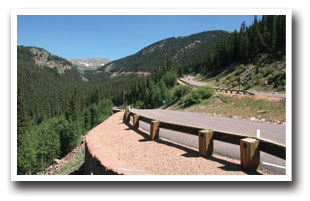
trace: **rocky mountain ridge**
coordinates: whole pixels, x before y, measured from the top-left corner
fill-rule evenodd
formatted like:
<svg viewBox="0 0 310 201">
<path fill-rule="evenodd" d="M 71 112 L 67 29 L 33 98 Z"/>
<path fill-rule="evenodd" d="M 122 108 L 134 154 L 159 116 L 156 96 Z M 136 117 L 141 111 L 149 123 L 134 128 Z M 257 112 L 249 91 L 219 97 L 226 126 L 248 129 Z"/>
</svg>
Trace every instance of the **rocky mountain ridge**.
<svg viewBox="0 0 310 201">
<path fill-rule="evenodd" d="M 71 70 L 72 68 L 72 64 L 66 60 L 61 58 L 57 56 L 52 55 L 47 51 L 41 48 L 39 48 L 31 47 L 30 50 L 33 55 L 33 58 L 35 62 L 35 64 L 41 67 L 43 67 L 52 68 L 57 70 L 58 74 L 64 74 L 66 70 Z"/>
</svg>

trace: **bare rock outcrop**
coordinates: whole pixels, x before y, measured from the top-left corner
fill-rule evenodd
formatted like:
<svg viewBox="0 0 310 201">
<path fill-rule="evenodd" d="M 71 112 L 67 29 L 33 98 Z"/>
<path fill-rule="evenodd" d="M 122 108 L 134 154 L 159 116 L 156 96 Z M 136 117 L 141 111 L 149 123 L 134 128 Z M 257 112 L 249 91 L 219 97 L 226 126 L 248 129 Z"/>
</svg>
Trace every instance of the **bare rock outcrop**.
<svg viewBox="0 0 310 201">
<path fill-rule="evenodd" d="M 50 53 L 43 49 L 33 48 L 30 49 L 31 52 L 34 56 L 34 60 L 37 65 L 43 68 L 43 67 L 57 69 L 58 74 L 64 74 L 66 70 L 70 70 L 72 67 L 71 63 L 70 62 L 63 59 L 58 59 L 60 60 L 53 59 L 53 57 Z"/>
</svg>

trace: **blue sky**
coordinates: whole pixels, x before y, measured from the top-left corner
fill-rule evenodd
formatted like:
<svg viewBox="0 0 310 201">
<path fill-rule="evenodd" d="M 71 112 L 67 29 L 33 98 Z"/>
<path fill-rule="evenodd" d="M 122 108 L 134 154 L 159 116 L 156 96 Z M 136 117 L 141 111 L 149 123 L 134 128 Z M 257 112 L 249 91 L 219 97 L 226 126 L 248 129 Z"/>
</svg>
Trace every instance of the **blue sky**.
<svg viewBox="0 0 310 201">
<path fill-rule="evenodd" d="M 163 39 L 170 37 L 186 36 L 203 31 L 214 30 L 223 30 L 228 31 L 239 30 L 242 22 L 245 21 L 247 26 L 252 24 L 254 16 L 237 15 L 231 16 L 226 15 L 216 16 L 206 15 L 154 16 L 133 15 L 129 16 L 124 15 L 96 16 L 68 15 L 64 16 L 58 15 L 19 15 L 17 25 L 18 44 L 20 45 L 41 47 L 56 55 L 66 58 L 102 57 L 114 60 L 133 54 L 146 46 Z M 261 20 L 261 15 L 257 17 Z"/>
</svg>

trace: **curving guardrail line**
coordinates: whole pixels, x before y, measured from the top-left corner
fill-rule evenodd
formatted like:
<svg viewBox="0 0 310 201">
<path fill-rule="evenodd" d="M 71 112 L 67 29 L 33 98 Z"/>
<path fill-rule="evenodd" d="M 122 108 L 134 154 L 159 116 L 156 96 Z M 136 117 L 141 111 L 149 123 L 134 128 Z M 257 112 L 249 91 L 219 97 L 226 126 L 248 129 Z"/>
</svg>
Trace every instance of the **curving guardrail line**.
<svg viewBox="0 0 310 201">
<path fill-rule="evenodd" d="M 214 89 L 218 92 L 233 93 L 238 94 L 251 95 L 255 95 L 255 93 L 250 92 L 246 90 L 244 90 L 230 89 L 215 87 L 211 87 Z M 178 80 L 182 82 L 185 84 L 190 85 L 195 87 L 199 87 L 201 86 L 194 85 L 187 82 L 181 79 Z"/>
<path fill-rule="evenodd" d="M 213 152 L 213 140 L 216 140 L 237 145 L 240 145 L 240 159 L 242 167 L 248 170 L 256 170 L 259 168 L 260 160 L 260 151 L 267 153 L 285 160 L 286 158 L 286 146 L 269 140 L 246 135 L 227 132 L 202 128 L 179 124 L 161 121 L 143 116 L 141 116 L 131 111 L 129 107 L 127 107 L 124 114 L 124 122 L 130 122 L 130 117 L 133 117 L 133 126 L 138 129 L 140 120 L 147 123 L 151 126 L 150 132 L 150 136 L 152 140 L 158 138 L 158 133 L 160 128 L 176 131 L 192 135 L 198 136 L 199 142 L 199 153 L 204 156 L 211 156 Z"/>
<path fill-rule="evenodd" d="M 255 95 L 255 94 L 246 90 L 241 90 L 231 89 L 227 89 L 214 87 L 212 88 L 219 92 L 232 93 L 238 94 L 251 95 Z"/>
</svg>

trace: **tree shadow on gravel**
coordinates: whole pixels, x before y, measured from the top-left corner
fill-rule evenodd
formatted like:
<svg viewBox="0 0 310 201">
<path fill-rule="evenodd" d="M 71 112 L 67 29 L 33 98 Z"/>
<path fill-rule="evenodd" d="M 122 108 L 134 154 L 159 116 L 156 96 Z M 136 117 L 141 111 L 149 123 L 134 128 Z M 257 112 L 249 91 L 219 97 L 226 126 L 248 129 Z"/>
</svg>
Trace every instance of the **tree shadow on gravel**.
<svg viewBox="0 0 310 201">
<path fill-rule="evenodd" d="M 205 159 L 211 161 L 219 163 L 223 165 L 222 167 L 218 167 L 224 171 L 241 171 L 247 174 L 252 175 L 260 175 L 262 174 L 256 171 L 251 171 L 243 170 L 241 166 L 238 164 L 232 163 L 216 157 L 212 156 L 210 157 L 202 157 Z M 193 158 L 197 157 L 201 157 L 203 156 L 200 156 L 198 151 L 182 145 L 165 140 L 161 139 L 155 139 L 154 142 L 162 144 L 176 148 L 182 150 L 187 153 L 180 155 L 183 157 L 193 157 Z M 124 122 L 124 124 L 128 126 L 129 127 L 124 130 L 132 130 L 143 137 L 144 138 L 138 141 L 140 142 L 147 142 L 151 141 L 150 138 L 149 134 L 141 130 L 135 128 L 129 123 Z"/>
</svg>

